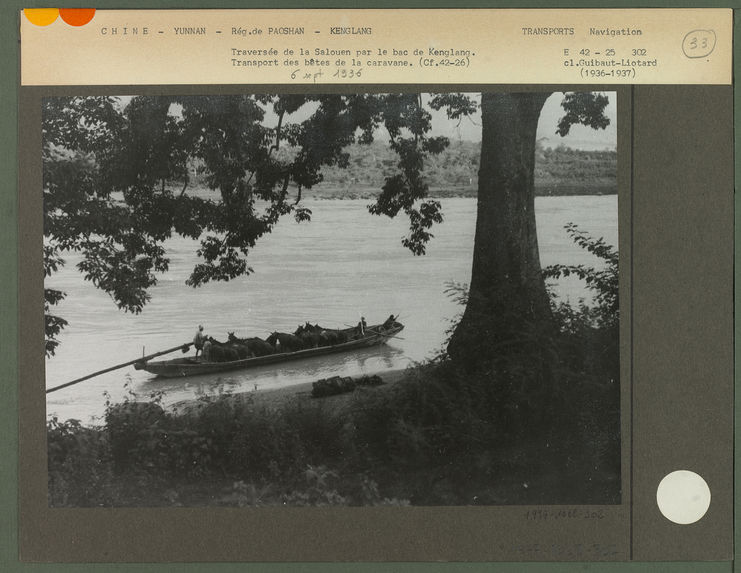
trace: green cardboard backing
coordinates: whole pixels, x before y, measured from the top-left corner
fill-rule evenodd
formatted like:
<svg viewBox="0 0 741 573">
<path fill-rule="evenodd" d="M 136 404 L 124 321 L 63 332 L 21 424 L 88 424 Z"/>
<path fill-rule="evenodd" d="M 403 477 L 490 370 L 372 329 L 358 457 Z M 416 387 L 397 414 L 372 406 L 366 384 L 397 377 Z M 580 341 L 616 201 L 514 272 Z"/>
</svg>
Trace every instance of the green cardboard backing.
<svg viewBox="0 0 741 573">
<path fill-rule="evenodd" d="M 0 239 L 4 249 L 0 262 L 0 318 L 4 327 L 0 336 L 0 379 L 3 383 L 3 399 L 0 403 L 0 453 L 3 461 L 0 465 L 0 507 L 4 508 L 0 521 L 0 568 L 9 571 L 120 571 L 280 571 L 428 571 L 573 571 L 576 566 L 570 563 L 554 564 L 537 563 L 509 564 L 462 563 L 454 564 L 417 563 L 343 564 L 301 563 L 281 564 L 234 564 L 224 563 L 202 564 L 44 564 L 22 563 L 18 560 L 17 467 L 18 435 L 18 375 L 17 362 L 18 328 L 17 283 L 18 245 L 23 239 L 23 229 L 18 228 L 16 148 L 18 140 L 17 108 L 18 32 L 18 11 L 24 7 L 64 6 L 77 7 L 80 3 L 70 2 L 46 3 L 11 0 L 3 4 L 0 20 L 0 64 L 4 73 L 0 96 L 4 113 L 0 115 L 0 138 L 4 152 L 0 157 L 0 175 L 3 179 L 0 195 Z M 733 563 L 635 563 L 604 563 L 583 565 L 589 571 L 732 571 Z M 228 8 L 247 7 L 245 2 L 221 2 L 216 6 L 207 6 L 191 0 L 150 2 L 100 0 L 94 3 L 96 8 L 196 8 L 211 7 Z M 361 7 L 359 2 L 309 2 L 249 3 L 251 7 Z M 555 7 L 552 3 L 527 1 L 518 3 L 470 2 L 455 7 Z M 739 3 L 701 2 L 675 2 L 665 7 L 736 7 Z M 443 7 L 450 4 L 432 0 L 425 2 L 405 2 L 403 7 Z M 653 7 L 657 5 L 635 2 L 611 2 L 608 7 Z M 558 3 L 562 7 L 594 7 L 599 5 L 594 2 Z M 362 7 L 401 7 L 395 2 L 362 3 Z"/>
</svg>

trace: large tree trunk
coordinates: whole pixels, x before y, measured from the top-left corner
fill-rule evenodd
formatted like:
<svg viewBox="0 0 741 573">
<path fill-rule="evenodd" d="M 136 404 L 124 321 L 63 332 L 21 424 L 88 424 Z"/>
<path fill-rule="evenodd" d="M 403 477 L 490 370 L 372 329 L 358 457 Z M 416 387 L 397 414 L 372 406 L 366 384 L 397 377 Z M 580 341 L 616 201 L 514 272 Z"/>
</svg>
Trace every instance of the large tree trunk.
<svg viewBox="0 0 741 573">
<path fill-rule="evenodd" d="M 469 299 L 464 314 L 449 343 L 448 354 L 453 361 L 470 370 L 508 360 L 511 366 L 513 356 L 530 363 L 526 369 L 543 370 L 542 358 L 549 351 L 539 347 L 540 341 L 552 339 L 553 323 L 548 297 L 540 266 L 534 205 L 534 168 L 537 125 L 540 113 L 549 93 L 521 93 L 499 94 L 483 93 L 482 98 L 482 139 L 479 178 L 477 218 Z"/>
</svg>

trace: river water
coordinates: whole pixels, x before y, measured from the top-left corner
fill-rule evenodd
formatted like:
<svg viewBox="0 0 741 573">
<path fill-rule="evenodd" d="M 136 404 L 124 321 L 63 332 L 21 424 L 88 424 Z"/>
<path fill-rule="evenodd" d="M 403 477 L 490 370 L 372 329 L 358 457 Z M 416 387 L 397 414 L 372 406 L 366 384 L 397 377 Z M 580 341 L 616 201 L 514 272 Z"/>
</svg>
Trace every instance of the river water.
<svg viewBox="0 0 741 573">
<path fill-rule="evenodd" d="M 74 267 L 79 258 L 68 255 L 66 267 L 48 280 L 46 285 L 68 293 L 57 313 L 69 321 L 55 356 L 46 360 L 46 384 L 48 388 L 128 360 L 191 341 L 198 324 L 203 324 L 207 334 L 224 341 L 229 330 L 240 336 L 265 336 L 273 330 L 291 331 L 306 321 L 333 328 L 356 324 L 362 314 L 369 324 L 381 323 L 390 313 L 400 314 L 406 329 L 386 346 L 222 374 L 181 379 L 160 379 L 128 366 L 47 395 L 47 414 L 91 423 L 104 412 L 104 391 L 116 402 L 131 392 L 141 396 L 164 391 L 163 404 L 170 404 L 206 393 L 251 391 L 302 383 L 333 375 L 358 375 L 400 368 L 433 356 L 443 345 L 450 319 L 463 310 L 443 292 L 450 281 L 465 283 L 470 280 L 476 199 L 443 199 L 445 222 L 433 229 L 435 235 L 424 257 L 415 257 L 399 243 L 408 227 L 401 215 L 396 221 L 368 214 L 365 200 L 313 200 L 305 203 L 314 212 L 311 224 L 283 220 L 249 255 L 254 274 L 225 283 L 212 283 L 194 290 L 184 284 L 195 260 L 196 242 L 175 237 L 167 245 L 171 259 L 170 269 L 151 290 L 152 299 L 139 316 L 119 311 L 108 296 L 83 280 Z M 542 266 L 558 263 L 599 265 L 599 260 L 573 244 L 562 227 L 571 221 L 595 237 L 604 237 L 609 244 L 617 245 L 617 196 L 537 197 L 536 212 Z M 554 286 L 560 298 L 574 302 L 589 297 L 583 283 L 570 277 Z M 162 359 L 182 355 L 179 351 Z"/>
</svg>

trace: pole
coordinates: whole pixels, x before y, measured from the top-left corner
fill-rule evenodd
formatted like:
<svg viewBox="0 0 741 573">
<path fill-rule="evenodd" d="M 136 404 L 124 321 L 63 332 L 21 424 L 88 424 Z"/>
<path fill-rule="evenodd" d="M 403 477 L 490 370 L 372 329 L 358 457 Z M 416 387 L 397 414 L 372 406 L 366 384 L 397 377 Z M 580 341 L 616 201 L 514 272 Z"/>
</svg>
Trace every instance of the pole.
<svg viewBox="0 0 741 573">
<path fill-rule="evenodd" d="M 141 362 L 143 362 L 155 357 L 170 353 L 175 351 L 181 349 L 185 352 L 194 343 L 190 342 L 162 351 L 145 356 L 101 370 L 71 381 L 46 390 L 47 394 L 97 376 L 120 368 Z"/>
<path fill-rule="evenodd" d="M 389 335 L 389 334 L 376 331 L 370 328 L 366 328 L 367 331 L 377 335 L 384 336 L 390 338 L 396 338 L 400 340 L 405 340 L 404 338 L 394 335 Z M 350 328 L 355 328 L 357 327 L 353 326 L 345 324 L 345 326 L 347 326 Z"/>
<path fill-rule="evenodd" d="M 396 338 L 401 340 L 405 340 L 404 338 L 394 335 L 390 335 L 386 333 L 379 332 L 369 328 L 368 327 L 367 331 L 372 333 L 378 335 L 390 338 Z"/>
</svg>

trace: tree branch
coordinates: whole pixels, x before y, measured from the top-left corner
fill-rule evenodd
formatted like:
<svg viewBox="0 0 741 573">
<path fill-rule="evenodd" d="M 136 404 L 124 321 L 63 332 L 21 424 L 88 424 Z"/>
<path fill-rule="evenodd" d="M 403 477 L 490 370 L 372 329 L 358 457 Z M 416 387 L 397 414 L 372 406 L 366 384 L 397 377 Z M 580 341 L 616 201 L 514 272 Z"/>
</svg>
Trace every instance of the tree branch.
<svg viewBox="0 0 741 573">
<path fill-rule="evenodd" d="M 288 187 L 290 180 L 290 172 L 287 172 L 284 177 L 283 187 L 281 193 L 282 197 L 285 197 Z"/>
<path fill-rule="evenodd" d="M 277 127 L 276 128 L 276 139 L 275 144 L 270 147 L 268 154 L 270 155 L 274 150 L 278 151 L 280 146 L 282 125 L 283 120 L 285 112 L 285 110 L 281 110 L 279 114 Z"/>
</svg>

